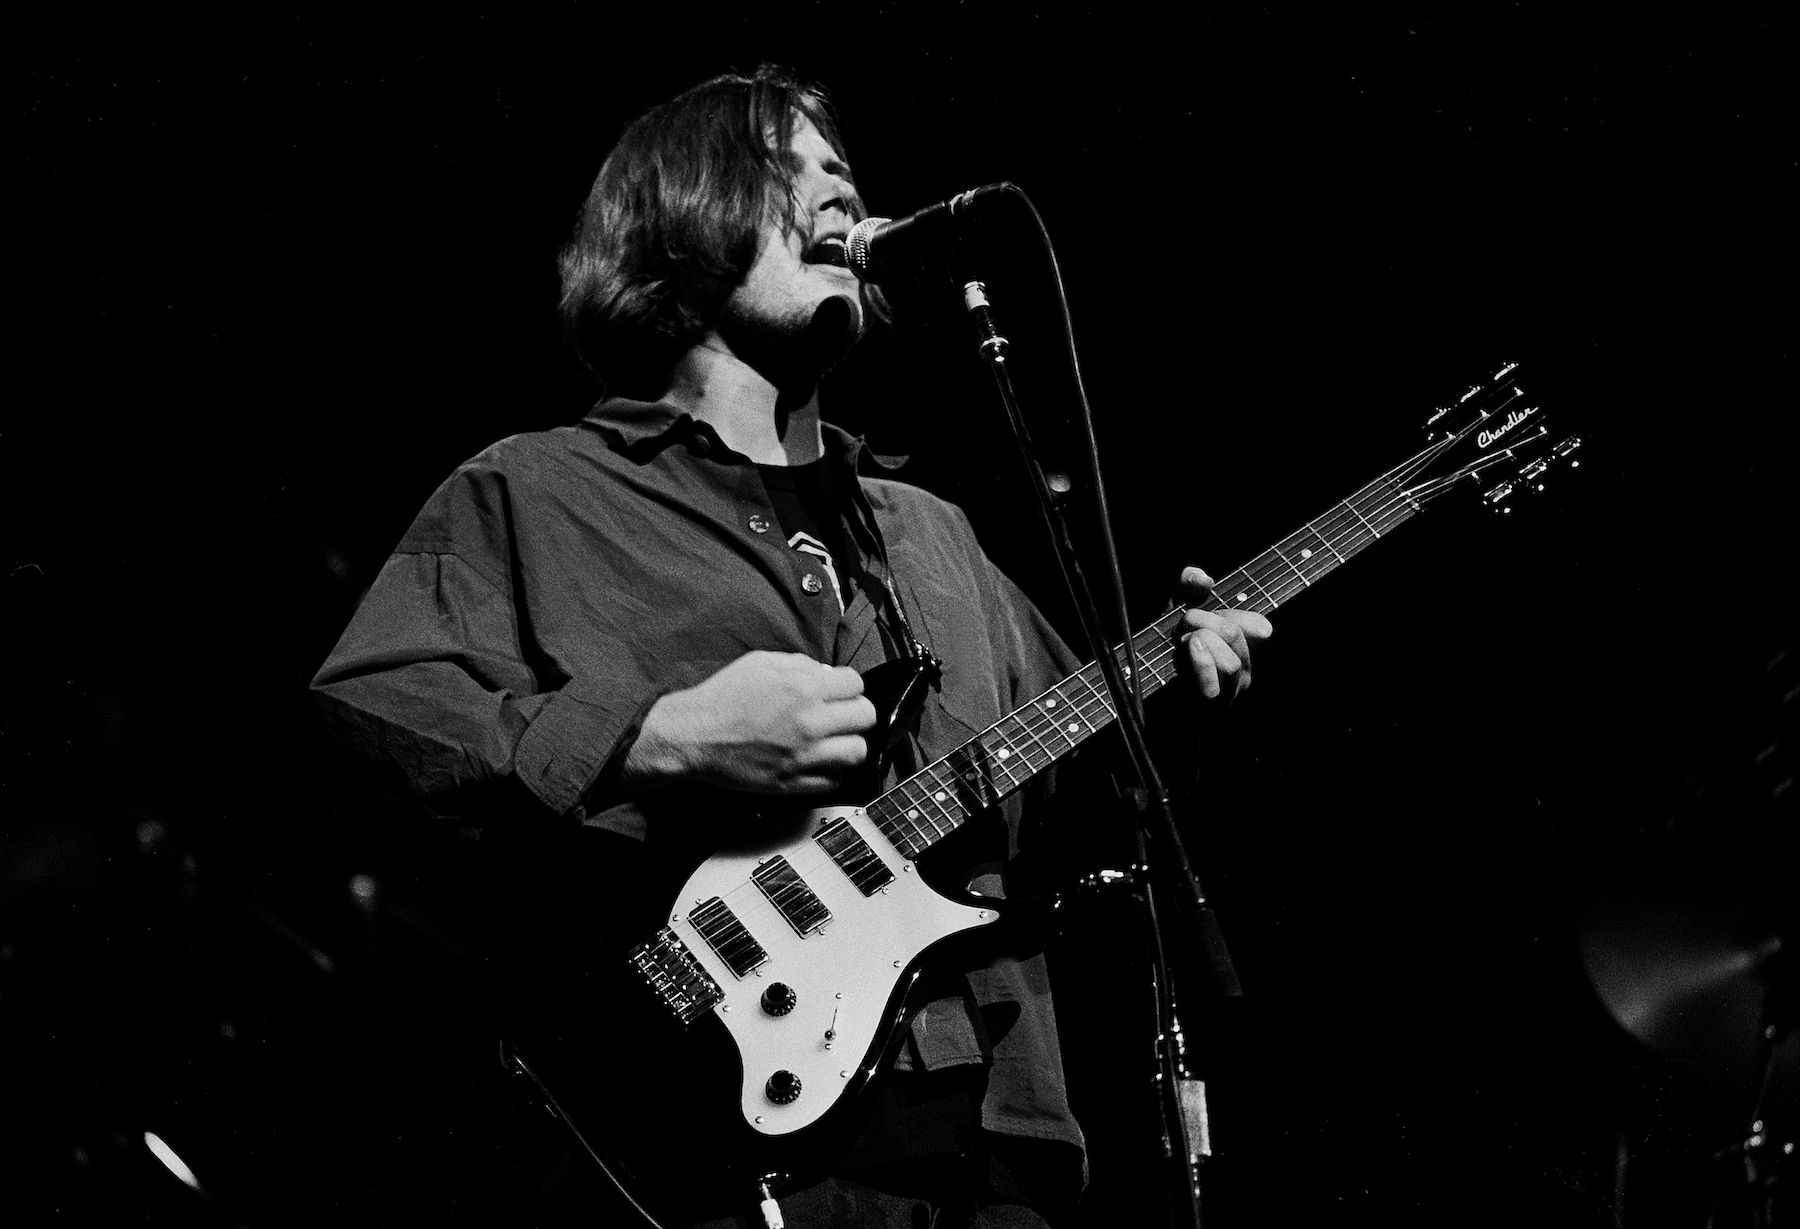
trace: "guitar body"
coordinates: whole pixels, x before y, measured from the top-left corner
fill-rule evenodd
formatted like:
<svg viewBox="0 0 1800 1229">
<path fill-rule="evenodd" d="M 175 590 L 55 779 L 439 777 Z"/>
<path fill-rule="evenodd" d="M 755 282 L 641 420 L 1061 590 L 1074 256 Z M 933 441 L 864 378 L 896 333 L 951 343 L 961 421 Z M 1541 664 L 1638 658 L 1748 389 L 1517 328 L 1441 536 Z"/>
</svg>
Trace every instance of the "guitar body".
<svg viewBox="0 0 1800 1229">
<path fill-rule="evenodd" d="M 907 997 L 927 956 L 953 937 L 988 926 L 999 917 L 992 902 L 951 899 L 926 883 L 916 864 L 900 857 L 860 808 L 836 807 L 745 825 L 754 835 L 707 858 L 668 897 L 659 925 L 632 933 L 648 941 L 631 949 L 601 940 L 613 953 L 512 1029 L 508 1044 L 591 1147 L 653 1191 L 679 1190 L 706 1174 L 742 1198 L 762 1174 L 812 1172 L 854 1134 L 852 1103 L 898 1043 L 912 1006 Z M 794 926 L 753 879 L 759 869 L 785 863 L 829 917 L 802 931 Z M 726 905 L 756 949 L 735 963 L 714 950 L 689 919 L 696 907 L 713 900 Z M 821 835 L 843 842 L 846 829 L 860 838 L 879 864 L 857 863 L 863 881 L 892 876 L 867 895 L 821 845 Z M 680 998 L 657 973 L 678 958 L 684 971 L 698 970 L 709 986 L 705 1004 L 683 1023 Z"/>
<path fill-rule="evenodd" d="M 506 1051 L 541 1086 L 553 1108 L 634 1190 L 675 1216 L 718 1197 L 741 1205 L 761 1177 L 822 1172 L 857 1132 L 856 1099 L 901 1041 L 924 960 L 998 920 L 997 903 L 965 894 L 960 900 L 930 885 L 920 865 L 899 852 L 861 806 L 831 806 L 797 814 L 746 816 L 732 839 L 696 865 L 659 874 L 642 865 L 610 869 L 618 931 L 593 936 L 596 955 L 582 974 L 509 1028 Z M 864 684 L 895 738 L 924 692 L 913 662 L 892 662 L 870 673 Z"/>
</svg>

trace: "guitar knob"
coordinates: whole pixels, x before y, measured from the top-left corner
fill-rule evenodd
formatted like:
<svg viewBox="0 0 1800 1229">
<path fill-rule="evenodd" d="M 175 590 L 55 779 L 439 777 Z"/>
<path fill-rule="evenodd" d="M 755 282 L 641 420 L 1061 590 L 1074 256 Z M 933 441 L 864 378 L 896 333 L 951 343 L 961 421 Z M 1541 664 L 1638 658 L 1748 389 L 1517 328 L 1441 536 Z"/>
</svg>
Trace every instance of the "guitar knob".
<svg viewBox="0 0 1800 1229">
<path fill-rule="evenodd" d="M 788 1070 L 778 1070 L 768 1080 L 765 1086 L 765 1093 L 769 1101 L 778 1105 L 787 1105 L 797 1100 L 801 1093 L 801 1082 L 798 1076 Z"/>
<path fill-rule="evenodd" d="M 768 987 L 761 996 L 761 1006 L 765 1013 L 772 1017 L 782 1017 L 792 1011 L 797 1002 L 797 994 L 790 986 L 776 981 Z"/>
</svg>

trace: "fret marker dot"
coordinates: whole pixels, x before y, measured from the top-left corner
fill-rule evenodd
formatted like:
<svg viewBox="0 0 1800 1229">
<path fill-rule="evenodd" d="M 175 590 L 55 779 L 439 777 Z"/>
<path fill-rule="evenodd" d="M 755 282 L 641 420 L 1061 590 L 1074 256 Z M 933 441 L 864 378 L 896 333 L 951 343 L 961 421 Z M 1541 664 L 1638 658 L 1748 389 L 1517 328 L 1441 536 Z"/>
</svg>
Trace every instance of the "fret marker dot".
<svg viewBox="0 0 1800 1229">
<path fill-rule="evenodd" d="M 1069 733 L 1075 733 L 1079 731 L 1080 727 L 1078 722 L 1070 722 L 1066 728 Z"/>
<path fill-rule="evenodd" d="M 907 818 L 916 820 L 919 816 L 920 812 L 916 807 L 906 812 Z"/>
<path fill-rule="evenodd" d="M 1248 594 L 1242 592 L 1237 595 L 1235 600 L 1241 603 L 1248 600 Z"/>
<path fill-rule="evenodd" d="M 1303 549 L 1300 553 L 1301 559 L 1310 559 L 1312 553 L 1310 549 Z"/>
<path fill-rule="evenodd" d="M 1055 707 L 1057 703 L 1056 699 L 1052 698 L 1045 701 L 1044 706 L 1047 710 Z"/>
<path fill-rule="evenodd" d="M 943 791 L 938 791 L 933 796 L 933 800 L 941 803 L 947 799 L 947 793 Z"/>
<path fill-rule="evenodd" d="M 1003 760 L 1009 758 L 1012 753 L 1011 748 L 1002 746 L 997 753 L 998 757 Z"/>
</svg>

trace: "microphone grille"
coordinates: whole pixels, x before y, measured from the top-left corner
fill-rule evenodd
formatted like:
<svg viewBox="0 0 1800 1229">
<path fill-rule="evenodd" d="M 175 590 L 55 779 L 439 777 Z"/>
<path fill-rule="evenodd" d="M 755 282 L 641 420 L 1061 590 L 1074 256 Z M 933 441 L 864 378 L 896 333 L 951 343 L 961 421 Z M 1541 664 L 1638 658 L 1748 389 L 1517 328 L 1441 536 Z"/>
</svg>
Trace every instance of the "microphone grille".
<svg viewBox="0 0 1800 1229">
<path fill-rule="evenodd" d="M 866 275 L 870 269 L 870 245 L 875 232 L 892 219 L 871 216 L 855 224 L 845 238 L 846 262 L 849 268 L 860 277 Z"/>
</svg>

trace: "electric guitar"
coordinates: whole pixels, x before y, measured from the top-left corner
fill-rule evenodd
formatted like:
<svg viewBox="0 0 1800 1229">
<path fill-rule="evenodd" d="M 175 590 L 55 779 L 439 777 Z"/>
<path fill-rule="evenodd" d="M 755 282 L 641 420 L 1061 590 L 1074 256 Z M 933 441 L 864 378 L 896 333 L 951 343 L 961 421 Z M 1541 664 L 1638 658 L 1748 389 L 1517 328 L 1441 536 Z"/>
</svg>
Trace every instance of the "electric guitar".
<svg viewBox="0 0 1800 1229">
<path fill-rule="evenodd" d="M 520 1023 L 508 1040 L 508 1056 L 586 1143 L 633 1184 L 678 1191 L 708 1179 L 739 1183 L 740 1194 L 765 1175 L 806 1171 L 816 1156 L 850 1134 L 854 1102 L 899 1043 L 925 962 L 997 922 L 1000 904 L 928 884 L 932 851 L 964 825 L 1111 725 L 1116 716 L 1097 662 L 1059 682 L 964 744 L 861 805 L 831 806 L 737 826 L 745 834 L 667 881 L 645 884 L 655 914 L 544 1010 Z M 1516 364 L 1509 364 L 1430 416 L 1428 445 L 1218 582 L 1204 607 L 1274 611 L 1455 487 L 1486 485 L 1483 500 L 1497 509 L 1579 448 L 1575 435 L 1552 443 L 1545 411 L 1518 386 Z M 1166 612 L 1133 637 L 1139 684 L 1148 697 L 1177 674 L 1179 608 Z M 900 660 L 869 672 L 866 688 L 887 727 L 898 728 L 925 691 L 924 667 Z M 1125 672 L 1134 667 L 1123 645 L 1113 650 Z"/>
</svg>

